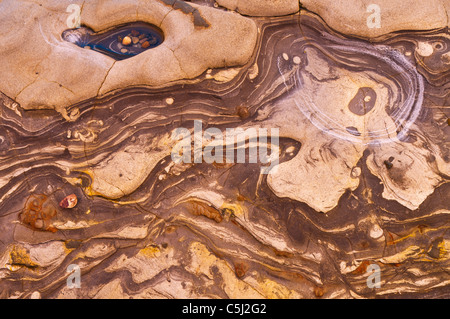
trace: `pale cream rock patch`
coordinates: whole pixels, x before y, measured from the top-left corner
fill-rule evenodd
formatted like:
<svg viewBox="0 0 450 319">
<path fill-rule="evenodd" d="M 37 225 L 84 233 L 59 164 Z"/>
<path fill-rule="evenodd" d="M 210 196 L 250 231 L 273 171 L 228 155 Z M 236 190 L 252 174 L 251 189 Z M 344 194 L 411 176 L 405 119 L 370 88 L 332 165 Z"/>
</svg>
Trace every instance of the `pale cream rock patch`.
<svg viewBox="0 0 450 319">
<path fill-rule="evenodd" d="M 129 295 L 123 291 L 120 278 L 119 278 L 109 282 L 108 282 L 99 289 L 91 298 L 94 299 L 128 299 Z"/>
<path fill-rule="evenodd" d="M 364 74 L 350 74 L 344 70 L 332 68 L 312 49 L 308 51 L 308 66 L 302 73 L 303 88 L 295 88 L 292 95 L 274 105 L 273 115 L 263 124 L 268 127 L 279 127 L 281 137 L 290 137 L 302 143 L 300 150 L 294 158 L 279 165 L 277 170 L 270 172 L 267 180 L 269 186 L 278 197 L 288 197 L 306 203 L 317 211 L 328 212 L 336 206 L 342 194 L 348 189 L 354 190 L 359 184 L 359 180 L 353 170 L 366 148 L 365 143 L 369 142 L 369 132 L 384 129 L 393 125 L 392 120 L 386 113 L 384 106 L 388 98 L 387 89 Z M 348 104 L 357 92 L 359 88 L 365 86 L 371 87 L 377 92 L 377 100 L 374 108 L 364 116 L 358 116 L 349 111 Z M 323 131 L 314 125 L 307 117 L 316 118 L 324 114 L 333 120 L 326 128 L 333 129 L 351 126 L 357 128 L 362 136 L 347 140 Z M 313 103 L 316 109 L 308 109 L 305 103 Z M 321 80 L 328 80 L 319 84 L 314 78 Z M 378 79 L 378 75 L 370 73 L 373 78 Z M 261 117 L 266 116 L 262 113 Z"/>
<path fill-rule="evenodd" d="M 173 49 L 174 53 L 182 68 L 189 78 L 192 78 L 199 75 L 209 68 L 217 68 L 243 65 L 248 62 L 253 52 L 256 45 L 257 35 L 257 28 L 255 23 L 251 20 L 234 13 L 229 13 L 206 7 L 197 7 L 201 14 L 211 25 L 209 28 L 197 29 L 188 37 L 179 37 L 178 41 L 179 45 Z M 172 21 L 175 11 L 169 14 L 165 19 L 164 23 Z M 178 23 L 178 19 L 176 19 L 171 23 Z M 166 32 L 169 34 L 170 29 Z"/>
<path fill-rule="evenodd" d="M 36 245 L 25 245 L 29 252 L 30 260 L 35 263 L 41 267 L 48 267 L 54 265 L 59 265 L 64 259 L 66 255 L 66 250 L 64 242 L 60 241 L 52 241 Z"/>
<path fill-rule="evenodd" d="M 278 169 L 270 172 L 267 178 L 268 185 L 278 197 L 288 197 L 306 203 L 314 209 L 326 213 L 335 207 L 343 193 L 348 189 L 356 189 L 359 184 L 359 179 L 352 178 L 351 173 L 352 169 L 360 159 L 364 150 L 363 145 L 355 145 L 351 142 L 335 138 L 319 130 L 309 122 L 297 108 L 292 100 L 283 100 L 283 110 L 276 114 L 270 121 L 272 125 L 280 125 L 280 136 L 295 138 L 303 144 L 295 158 L 278 165 Z"/>
<path fill-rule="evenodd" d="M 113 199 L 116 199 L 131 193 L 139 187 L 144 181 L 158 162 L 170 154 L 172 147 L 177 142 L 170 140 L 170 135 L 166 134 L 163 136 L 154 137 L 155 145 L 152 140 L 144 141 L 138 145 L 130 145 L 116 152 L 94 165 L 91 164 L 89 169 L 86 171 L 93 179 L 92 184 L 86 189 L 86 193 L 90 195 L 98 195 Z"/>
<path fill-rule="evenodd" d="M 112 272 L 122 270 L 124 269 L 129 270 L 132 275 L 133 281 L 138 284 L 153 278 L 161 272 L 173 266 L 179 266 L 179 261 L 174 254 L 174 249 L 170 248 L 165 249 L 163 253 L 156 248 L 159 252 L 149 256 L 145 251 L 149 248 L 142 249 L 143 253 L 140 252 L 136 255 L 130 258 L 124 255 L 121 256 L 105 269 L 106 272 Z"/>
<path fill-rule="evenodd" d="M 201 188 L 199 189 L 194 189 L 186 194 L 186 195 L 181 197 L 180 199 L 176 201 L 174 205 L 177 205 L 183 202 L 185 202 L 196 198 L 212 204 L 214 207 L 218 208 L 222 207 L 225 201 L 225 200 L 224 196 L 217 192 Z"/>
<path fill-rule="evenodd" d="M 449 12 L 450 6 L 447 0 L 430 0 L 425 3 L 417 0 L 404 0 L 400 1 L 382 0 L 375 1 L 371 0 L 337 0 L 333 1 L 325 0 L 300 0 L 302 7 L 319 15 L 332 28 L 344 34 L 370 38 L 376 37 L 396 31 L 405 30 L 428 30 L 442 28 L 449 24 L 445 5 Z M 374 11 L 367 11 L 370 4 L 377 4 L 380 8 L 380 28 L 368 28 L 367 19 Z"/>
<path fill-rule="evenodd" d="M 425 158 L 429 153 L 420 155 L 425 150 L 411 151 L 412 144 L 399 142 L 396 138 L 396 125 L 386 112 L 385 107 L 389 100 L 396 99 L 399 93 L 393 89 L 390 98 L 387 88 L 379 83 L 384 83 L 395 88 L 395 84 L 391 81 L 371 72 L 365 74 L 353 73 L 332 67 L 313 49 L 307 51 L 308 66 L 301 73 L 302 87 L 293 89 L 291 96 L 274 105 L 272 110 L 263 111 L 258 119 L 266 118 L 268 112 L 273 113 L 268 120 L 263 121 L 266 126 L 279 127 L 281 136 L 290 137 L 302 143 L 301 149 L 294 158 L 279 165 L 277 170 L 270 172 L 267 180 L 270 188 L 278 197 L 287 197 L 304 202 L 316 210 L 324 212 L 328 212 L 336 206 L 340 197 L 347 189 L 354 190 L 360 183 L 354 168 L 371 140 L 370 132 L 383 132 L 383 144 L 373 152 L 383 155 L 377 155 L 377 166 L 368 164 L 373 174 L 387 182 L 383 197 L 396 200 L 414 210 L 442 181 L 434 171 L 442 170 L 443 160 L 436 150 L 432 152 L 436 159 L 435 168 L 426 164 Z M 383 161 L 390 157 L 394 147 L 397 153 L 408 148 L 414 155 L 408 155 L 407 151 L 398 156 L 407 165 L 413 165 L 404 172 L 406 180 L 403 187 L 397 186 L 384 176 Z M 348 104 L 360 87 L 370 87 L 376 92 L 377 98 L 374 108 L 362 117 L 354 114 L 348 109 Z M 354 127 L 360 132 L 360 136 L 332 135 L 343 127 Z M 327 122 L 324 127 L 313 123 L 307 118 L 316 119 L 321 116 Z M 418 159 L 413 164 L 410 157 Z M 318 83 L 316 79 L 328 81 Z"/>
<path fill-rule="evenodd" d="M 254 63 L 252 67 L 249 70 L 248 76 L 250 80 L 252 80 L 256 78 L 258 76 L 259 72 L 259 68 L 257 64 L 258 63 Z"/>
<path fill-rule="evenodd" d="M 293 62 L 296 64 L 300 64 L 301 62 L 301 58 L 297 56 L 294 56 L 293 58 Z"/>
<path fill-rule="evenodd" d="M 371 133 L 376 132 L 382 132 L 379 139 L 385 139 L 396 136 L 396 131 L 397 127 L 392 119 L 386 112 L 384 106 L 389 100 L 389 91 L 385 84 L 391 85 L 395 87 L 393 83 L 385 79 L 373 72 L 357 73 L 351 74 L 342 70 L 338 75 L 337 79 L 324 82 L 319 82 L 314 80 L 310 77 L 303 77 L 304 84 L 307 89 L 298 91 L 295 96 L 304 109 L 307 102 L 312 107 L 317 109 L 306 111 L 310 117 L 320 117 L 325 126 L 320 129 L 328 129 L 354 142 L 367 144 L 372 140 Z M 361 87 L 371 87 L 376 93 L 377 97 L 373 109 L 368 112 L 363 116 L 355 115 L 348 107 L 349 102 L 353 99 Z M 357 129 L 361 136 L 353 136 L 342 131 L 346 127 L 353 127 Z M 398 96 L 398 91 L 391 90 L 394 99 Z M 378 84 L 372 79 L 380 79 Z"/>
<path fill-rule="evenodd" d="M 41 299 L 41 295 L 39 291 L 35 291 L 31 294 L 30 299 Z"/>
<path fill-rule="evenodd" d="M 379 225 L 376 224 L 371 228 L 369 233 L 371 238 L 377 239 L 383 236 L 384 232 L 383 231 L 379 226 Z"/>
<path fill-rule="evenodd" d="M 127 226 L 123 228 L 116 232 L 106 233 L 101 234 L 99 237 L 104 238 L 114 238 L 135 239 L 142 239 L 146 237 L 148 233 L 148 225 L 145 225 L 140 227 L 138 226 Z"/>
<path fill-rule="evenodd" d="M 279 16 L 291 14 L 295 13 L 299 11 L 299 0 L 218 0 L 216 1 L 219 5 L 231 10 L 236 11 L 244 15 L 253 16 Z"/>
<path fill-rule="evenodd" d="M 404 143 L 400 141 L 384 144 L 377 148 L 373 147 L 370 154 L 367 159 L 367 165 L 370 171 L 382 181 L 384 187 L 382 195 L 385 199 L 395 200 L 404 206 L 412 210 L 417 209 L 420 205 L 428 196 L 434 192 L 435 188 L 444 182 L 443 178 L 439 175 L 437 167 L 433 164 L 428 163 L 427 160 L 432 155 L 437 158 L 441 156 L 436 153 L 432 153 L 421 145 L 420 139 L 417 143 Z M 395 158 L 392 162 L 393 166 L 390 170 L 384 166 L 384 161 L 391 157 Z"/>
<path fill-rule="evenodd" d="M 229 69 L 221 70 L 210 77 L 219 82 L 224 82 L 222 83 L 228 82 L 235 78 L 239 73 L 241 69 L 239 68 L 227 68 Z"/>
<path fill-rule="evenodd" d="M 95 224 L 95 222 L 81 221 L 73 222 L 75 221 L 68 220 L 68 221 L 61 222 L 63 221 L 55 221 L 53 224 L 54 227 L 61 230 L 76 229 L 88 228 L 89 227 Z"/>
<path fill-rule="evenodd" d="M 63 106 L 96 95 L 99 85 L 86 85 L 86 83 L 100 83 L 106 74 L 106 70 L 112 65 L 112 61 L 99 57 L 91 51 L 84 52 L 80 56 L 70 43 L 62 41 L 60 34 L 67 28 L 66 21 L 69 13 L 64 12 L 70 1 L 61 1 L 58 6 L 47 9 L 45 5 L 51 5 L 52 1 L 41 7 L 37 4 L 24 1 L 1 1 L 0 6 L 0 26 L 2 30 L 1 41 L 4 45 L 0 47 L 0 56 L 4 67 L 0 81 L 0 91 L 17 101 L 24 109 L 39 108 L 54 108 L 61 111 Z M 67 69 L 67 65 L 76 65 L 71 71 Z M 68 72 L 74 72 L 73 76 L 68 76 Z"/>
<path fill-rule="evenodd" d="M 424 57 L 427 57 L 433 54 L 434 51 L 432 46 L 431 43 L 425 42 L 419 42 L 418 45 L 417 49 L 416 47 L 416 52 L 420 55 Z"/>
<path fill-rule="evenodd" d="M 115 249 L 112 244 L 108 243 L 99 243 L 88 247 L 87 251 L 82 252 L 77 255 L 77 258 L 98 258 L 106 255 L 114 251 Z"/>
<path fill-rule="evenodd" d="M 446 9 L 447 17 L 447 24 L 450 28 L 450 1 L 446 0 L 442 0 L 445 8 Z"/>
</svg>

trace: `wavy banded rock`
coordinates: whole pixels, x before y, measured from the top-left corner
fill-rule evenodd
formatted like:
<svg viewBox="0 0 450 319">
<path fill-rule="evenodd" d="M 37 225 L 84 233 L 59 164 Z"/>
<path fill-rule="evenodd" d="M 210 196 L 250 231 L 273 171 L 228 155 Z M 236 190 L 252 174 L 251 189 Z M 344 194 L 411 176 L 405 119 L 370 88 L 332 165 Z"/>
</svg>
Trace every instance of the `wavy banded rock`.
<svg viewBox="0 0 450 319">
<path fill-rule="evenodd" d="M 67 108 L 70 122 L 51 110 L 26 110 L 6 94 L 0 94 L 0 297 L 5 298 L 219 298 L 448 298 L 450 281 L 449 194 L 448 54 L 450 47 L 447 29 L 395 33 L 376 40 L 366 41 L 331 30 L 318 15 L 302 10 L 300 14 L 251 20 L 260 30 L 251 58 L 238 67 L 207 70 L 194 78 L 157 87 L 129 86 L 96 98 L 96 94 Z M 279 153 L 279 163 L 268 176 L 260 173 L 264 163 L 174 163 L 169 154 L 173 142 L 167 136 L 180 126 L 194 132 L 194 120 L 201 120 L 206 128 L 279 128 L 278 148 L 272 140 L 263 142 Z M 38 193 L 56 210 L 50 221 L 56 232 L 33 228 L 19 217 Z M 82 289 L 70 289 L 66 283 L 68 266 L 74 264 L 80 266 Z M 367 286 L 368 270 L 372 264 L 381 268 L 381 287 L 376 289 Z M 121 14 L 100 4 L 91 8 L 93 24 L 106 13 L 118 21 Z M 172 17 L 194 18 L 188 7 L 173 6 L 161 4 Z M 214 23 L 214 16 L 222 8 L 197 8 L 207 22 Z M 58 202 L 74 193 L 78 204 L 70 209 L 60 208 Z M 134 0 L 133 5 L 122 10 L 135 18 L 142 4 Z M 58 4 L 50 2 L 45 9 L 57 11 Z M 42 10 L 30 4 L 29 10 Z"/>
</svg>

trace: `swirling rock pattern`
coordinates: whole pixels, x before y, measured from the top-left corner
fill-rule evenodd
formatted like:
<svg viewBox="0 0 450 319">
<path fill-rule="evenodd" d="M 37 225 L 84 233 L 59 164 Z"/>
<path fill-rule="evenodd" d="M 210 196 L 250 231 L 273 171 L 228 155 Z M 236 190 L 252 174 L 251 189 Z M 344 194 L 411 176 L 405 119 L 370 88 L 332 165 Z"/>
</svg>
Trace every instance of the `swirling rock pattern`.
<svg viewBox="0 0 450 319">
<path fill-rule="evenodd" d="M 449 297 L 450 240 L 449 227 L 449 63 L 450 41 L 447 29 L 397 33 L 369 42 L 334 32 L 317 15 L 302 10 L 300 14 L 253 20 L 260 31 L 252 57 L 242 65 L 206 70 L 200 75 L 161 88 L 134 85 L 66 106 L 69 120 L 52 110 L 24 110 L 17 102 L 2 93 L 0 127 L 0 290 L 2 298 L 30 298 L 36 291 L 44 298 L 341 298 Z M 204 128 L 279 128 L 279 164 L 267 175 L 261 174 L 261 163 L 173 163 L 170 153 L 176 141 L 171 139 L 172 130 L 181 127 L 194 131 L 194 120 L 201 120 Z M 67 287 L 68 266 L 74 264 L 81 268 L 81 289 Z M 371 264 L 381 267 L 379 289 L 367 286 L 367 270 Z M 58 203 L 73 193 L 78 203 L 70 209 L 59 208 Z M 187 14 L 174 9 L 173 14 Z"/>
</svg>

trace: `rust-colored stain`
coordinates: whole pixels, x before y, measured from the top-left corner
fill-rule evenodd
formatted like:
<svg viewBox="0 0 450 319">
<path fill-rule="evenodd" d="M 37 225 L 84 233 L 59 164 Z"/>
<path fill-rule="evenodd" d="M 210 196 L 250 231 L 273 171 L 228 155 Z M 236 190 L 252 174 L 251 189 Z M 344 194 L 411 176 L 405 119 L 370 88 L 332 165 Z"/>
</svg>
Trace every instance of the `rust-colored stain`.
<svg viewBox="0 0 450 319">
<path fill-rule="evenodd" d="M 210 206 L 205 203 L 198 201 L 190 201 L 190 211 L 193 215 L 200 216 L 204 216 L 215 221 L 219 224 L 223 219 L 223 218 L 221 214 L 218 210 L 211 206 Z"/>
</svg>

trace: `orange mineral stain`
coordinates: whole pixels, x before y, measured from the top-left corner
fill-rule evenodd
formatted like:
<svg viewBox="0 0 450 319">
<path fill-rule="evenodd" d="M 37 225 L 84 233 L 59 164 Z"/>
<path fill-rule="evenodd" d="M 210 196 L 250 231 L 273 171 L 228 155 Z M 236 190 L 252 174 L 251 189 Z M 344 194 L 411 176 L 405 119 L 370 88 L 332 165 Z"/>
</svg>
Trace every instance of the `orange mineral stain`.
<svg viewBox="0 0 450 319">
<path fill-rule="evenodd" d="M 47 231 L 56 232 L 57 230 L 51 223 L 51 219 L 56 215 L 57 211 L 53 204 L 49 201 L 47 196 L 42 194 L 32 194 L 28 199 L 25 204 L 25 206 L 19 216 L 20 221 L 25 224 L 31 226 L 32 229 Z"/>
</svg>

